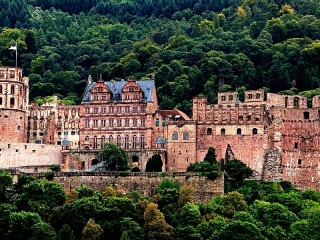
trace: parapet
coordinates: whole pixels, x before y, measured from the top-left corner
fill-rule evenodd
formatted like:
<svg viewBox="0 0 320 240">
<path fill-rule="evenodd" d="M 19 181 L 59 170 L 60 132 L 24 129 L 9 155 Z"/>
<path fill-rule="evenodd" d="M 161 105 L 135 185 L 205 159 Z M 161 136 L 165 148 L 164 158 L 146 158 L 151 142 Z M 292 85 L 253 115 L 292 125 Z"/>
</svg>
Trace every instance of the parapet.
<svg viewBox="0 0 320 240">
<path fill-rule="evenodd" d="M 244 92 L 245 94 L 244 102 L 246 103 L 253 102 L 263 102 L 264 100 L 264 90 L 260 89 L 256 90 L 248 90 Z"/>
<path fill-rule="evenodd" d="M 319 108 L 320 106 L 320 95 L 317 95 L 313 97 L 312 102 L 312 107 L 315 108 Z"/>
<path fill-rule="evenodd" d="M 278 94 L 268 93 L 267 96 L 267 106 L 268 108 L 275 107 L 294 108 L 299 109 L 303 109 L 307 108 L 307 98 L 305 97 L 300 96 L 296 95 L 290 96 L 292 95 L 282 95 Z"/>
<path fill-rule="evenodd" d="M 219 92 L 218 95 L 218 104 L 233 104 L 237 103 L 237 92 Z"/>
</svg>

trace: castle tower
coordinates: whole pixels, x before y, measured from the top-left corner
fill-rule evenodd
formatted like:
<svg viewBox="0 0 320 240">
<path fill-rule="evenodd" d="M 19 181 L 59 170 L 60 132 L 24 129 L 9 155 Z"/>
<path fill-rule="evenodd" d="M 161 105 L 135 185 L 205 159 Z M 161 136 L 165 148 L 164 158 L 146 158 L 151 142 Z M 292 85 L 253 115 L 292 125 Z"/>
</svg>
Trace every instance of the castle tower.
<svg viewBox="0 0 320 240">
<path fill-rule="evenodd" d="M 20 68 L 4 66 L 0 66 L 0 142 L 27 142 L 27 127 L 28 119 L 27 114 L 29 94 L 28 77 L 22 77 L 22 69 Z"/>
</svg>

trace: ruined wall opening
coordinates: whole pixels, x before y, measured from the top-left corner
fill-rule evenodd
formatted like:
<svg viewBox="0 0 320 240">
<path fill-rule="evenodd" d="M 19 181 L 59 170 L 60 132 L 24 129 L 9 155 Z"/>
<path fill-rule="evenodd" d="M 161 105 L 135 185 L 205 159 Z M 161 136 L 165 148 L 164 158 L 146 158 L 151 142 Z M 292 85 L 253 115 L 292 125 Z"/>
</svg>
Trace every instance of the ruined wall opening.
<svg viewBox="0 0 320 240">
<path fill-rule="evenodd" d="M 213 129 L 209 128 L 207 130 L 207 135 L 212 135 L 212 130 Z"/>
<path fill-rule="evenodd" d="M 135 155 L 136 156 L 132 156 L 132 162 L 139 162 L 139 157 Z"/>
<path fill-rule="evenodd" d="M 309 112 L 305 112 L 303 113 L 304 119 L 309 119 Z"/>
<path fill-rule="evenodd" d="M 226 131 L 223 127 L 221 130 L 221 135 L 225 135 L 226 133 Z"/>
<path fill-rule="evenodd" d="M 237 135 L 241 135 L 241 128 L 238 128 L 237 131 Z"/>
<path fill-rule="evenodd" d="M 296 97 L 294 99 L 294 108 L 299 108 L 299 99 L 300 98 Z"/>
<path fill-rule="evenodd" d="M 298 159 L 298 166 L 301 166 L 302 164 L 302 160 L 300 159 Z"/>
<path fill-rule="evenodd" d="M 97 160 L 99 159 L 93 159 L 91 162 L 91 166 L 97 165 L 99 161 Z"/>
<path fill-rule="evenodd" d="M 131 169 L 131 172 L 141 172 L 141 170 L 137 167 L 135 167 Z"/>
<path fill-rule="evenodd" d="M 155 154 L 150 158 L 148 160 L 146 166 L 146 171 L 149 172 L 162 172 L 162 168 L 163 164 L 161 157 L 159 154 Z"/>
<path fill-rule="evenodd" d="M 259 133 L 258 132 L 257 128 L 253 128 L 252 132 L 254 136 L 255 135 Z"/>
</svg>

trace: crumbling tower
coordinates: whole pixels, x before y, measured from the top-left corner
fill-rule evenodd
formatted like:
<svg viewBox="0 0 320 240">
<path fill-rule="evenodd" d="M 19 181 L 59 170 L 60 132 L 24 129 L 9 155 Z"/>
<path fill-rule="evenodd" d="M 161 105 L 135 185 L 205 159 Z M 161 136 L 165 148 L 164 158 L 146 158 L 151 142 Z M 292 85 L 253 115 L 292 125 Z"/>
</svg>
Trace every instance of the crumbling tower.
<svg viewBox="0 0 320 240">
<path fill-rule="evenodd" d="M 26 77 L 22 77 L 22 73 L 23 69 L 14 67 L 0 66 L 0 142 L 27 142 L 27 133 L 28 113 L 27 115 L 29 93 L 28 78 Z"/>
</svg>

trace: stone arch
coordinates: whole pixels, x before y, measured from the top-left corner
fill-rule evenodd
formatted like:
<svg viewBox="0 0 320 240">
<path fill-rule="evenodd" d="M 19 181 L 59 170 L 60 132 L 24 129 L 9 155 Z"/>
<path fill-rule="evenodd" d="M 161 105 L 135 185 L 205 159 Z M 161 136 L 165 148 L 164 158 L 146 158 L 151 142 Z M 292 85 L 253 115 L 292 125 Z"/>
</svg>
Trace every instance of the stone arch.
<svg viewBox="0 0 320 240">
<path fill-rule="evenodd" d="M 99 161 L 99 160 L 95 158 L 96 159 L 92 159 L 91 164 L 91 166 L 97 165 Z"/>
<path fill-rule="evenodd" d="M 148 160 L 146 166 L 146 171 L 149 172 L 162 172 L 163 161 L 162 160 L 160 155 L 159 154 L 155 154 L 150 158 Z"/>
</svg>

